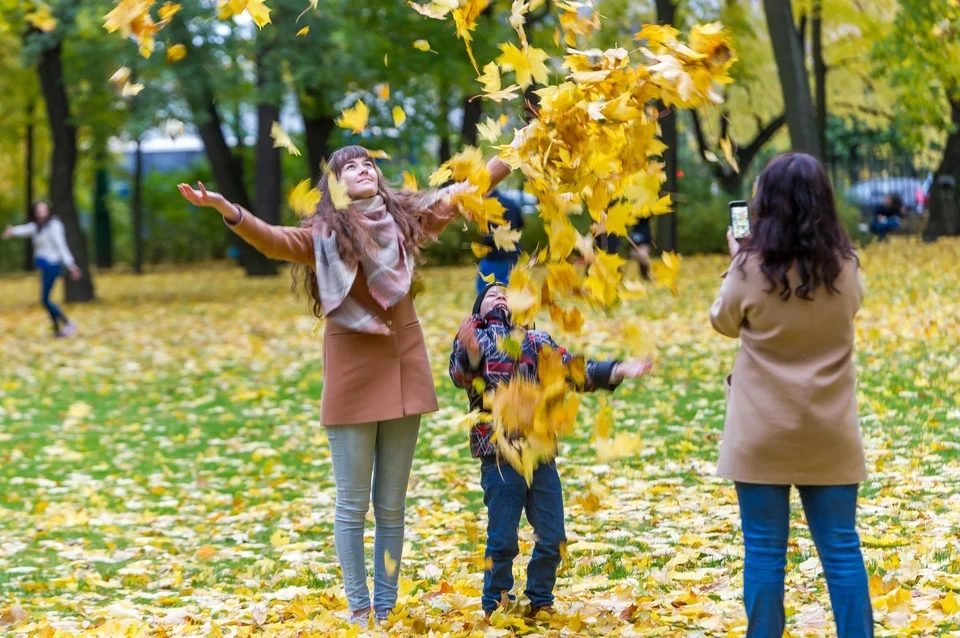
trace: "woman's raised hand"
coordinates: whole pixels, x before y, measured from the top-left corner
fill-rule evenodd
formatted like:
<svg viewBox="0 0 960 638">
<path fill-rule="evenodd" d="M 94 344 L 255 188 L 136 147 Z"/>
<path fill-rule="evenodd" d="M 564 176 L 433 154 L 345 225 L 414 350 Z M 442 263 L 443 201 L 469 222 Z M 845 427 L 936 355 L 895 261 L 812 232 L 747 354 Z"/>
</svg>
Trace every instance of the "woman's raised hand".
<svg viewBox="0 0 960 638">
<path fill-rule="evenodd" d="M 214 208 L 229 221 L 234 222 L 239 221 L 240 217 L 239 209 L 218 193 L 206 190 L 202 182 L 198 182 L 199 190 L 193 188 L 189 185 L 184 183 L 179 184 L 178 188 L 182 196 L 193 205 L 201 207 L 210 207 Z"/>
</svg>

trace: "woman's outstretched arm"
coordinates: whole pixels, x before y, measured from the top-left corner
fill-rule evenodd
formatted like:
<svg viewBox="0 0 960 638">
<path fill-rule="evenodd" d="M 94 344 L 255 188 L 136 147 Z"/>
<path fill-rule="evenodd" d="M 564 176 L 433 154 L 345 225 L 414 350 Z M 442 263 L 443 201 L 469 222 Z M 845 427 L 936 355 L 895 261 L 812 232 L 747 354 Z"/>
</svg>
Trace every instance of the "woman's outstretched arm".
<svg viewBox="0 0 960 638">
<path fill-rule="evenodd" d="M 202 183 L 198 183 L 199 191 L 186 184 L 180 184 L 178 188 L 183 197 L 192 204 L 199 207 L 211 207 L 218 211 L 223 217 L 228 227 L 250 245 L 269 258 L 305 265 L 314 265 L 315 259 L 312 231 L 305 227 L 276 226 L 266 223 L 236 204 L 230 202 L 220 194 L 206 190 Z"/>
</svg>

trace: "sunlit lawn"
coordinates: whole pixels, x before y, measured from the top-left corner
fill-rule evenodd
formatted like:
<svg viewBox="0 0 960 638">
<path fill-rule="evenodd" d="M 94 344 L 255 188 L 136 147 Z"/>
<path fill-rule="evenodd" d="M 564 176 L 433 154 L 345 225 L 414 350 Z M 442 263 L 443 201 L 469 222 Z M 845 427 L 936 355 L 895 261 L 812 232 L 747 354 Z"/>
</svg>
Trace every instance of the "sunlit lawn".
<svg viewBox="0 0 960 638">
<path fill-rule="evenodd" d="M 57 634 L 140 635 L 342 635 L 346 627 L 337 615 L 345 609 L 332 537 L 334 490 L 326 438 L 318 420 L 322 380 L 320 330 L 289 291 L 287 278 L 249 279 L 224 264 L 145 275 L 99 275 L 97 304 L 67 308 L 81 326 L 75 339 L 52 340 L 33 276 L 0 278 L 0 634 Z M 566 635 L 742 635 L 745 623 L 739 601 L 742 551 L 733 489 L 713 475 L 724 411 L 721 379 L 731 365 L 737 344 L 712 333 L 706 314 L 726 262 L 719 258 L 689 258 L 683 263 L 679 298 L 659 289 L 610 317 L 592 313 L 583 337 L 557 339 L 589 355 L 615 355 L 623 347 L 615 332 L 624 315 L 641 324 L 659 351 L 657 375 L 613 395 L 617 431 L 641 434 L 641 448 L 624 459 L 599 462 L 591 442 L 597 397 L 585 399 L 578 434 L 561 446 L 569 554 L 557 587 L 559 614 L 550 624 L 494 615 L 492 628 L 483 623 L 479 603 L 485 523 L 477 462 L 470 459 L 466 433 L 453 422 L 465 412 L 465 399 L 446 377 L 446 361 L 453 332 L 473 302 L 471 268 L 425 270 L 426 292 L 416 301 L 431 355 L 442 410 L 424 421 L 408 498 L 407 536 L 398 613 L 384 628 L 393 632 L 474 635 L 561 631 Z M 860 522 L 874 591 L 879 635 L 922 633 L 960 635 L 960 496 L 960 347 L 960 242 L 926 246 L 902 240 L 862 252 L 868 296 L 858 322 L 859 397 L 871 478 L 864 486 Z M 832 635 L 827 593 L 798 507 L 789 557 L 787 605 L 792 635 Z M 532 541 L 531 530 L 523 525 L 518 592 Z"/>
</svg>

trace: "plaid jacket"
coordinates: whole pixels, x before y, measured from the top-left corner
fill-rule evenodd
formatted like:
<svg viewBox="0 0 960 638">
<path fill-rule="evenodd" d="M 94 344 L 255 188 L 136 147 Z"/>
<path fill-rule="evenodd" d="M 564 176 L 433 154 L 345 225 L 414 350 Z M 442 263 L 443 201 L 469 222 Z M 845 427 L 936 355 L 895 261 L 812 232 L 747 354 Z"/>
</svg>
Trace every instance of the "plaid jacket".
<svg viewBox="0 0 960 638">
<path fill-rule="evenodd" d="M 480 377 L 485 383 L 485 388 L 489 390 L 519 374 L 529 379 L 536 379 L 538 371 L 538 356 L 544 345 L 560 352 L 566 364 L 572 359 L 572 354 L 557 344 L 547 332 L 533 330 L 527 331 L 521 345 L 521 356 L 516 361 L 498 348 L 498 338 L 508 338 L 515 327 L 507 312 L 499 307 L 483 317 L 477 316 L 479 326 L 476 332 L 480 346 L 481 356 L 479 367 L 472 371 L 465 347 L 455 337 L 449 365 L 449 374 L 455 386 L 466 390 L 471 410 L 483 411 L 483 395 L 473 387 L 473 380 Z M 591 361 L 586 361 L 586 383 L 576 390 L 589 392 L 599 389 L 612 390 L 617 386 L 610 384 L 610 376 L 616 361 Z M 481 422 L 473 427 L 470 434 L 471 455 L 476 458 L 495 454 L 496 450 L 490 441 L 492 425 Z"/>
</svg>

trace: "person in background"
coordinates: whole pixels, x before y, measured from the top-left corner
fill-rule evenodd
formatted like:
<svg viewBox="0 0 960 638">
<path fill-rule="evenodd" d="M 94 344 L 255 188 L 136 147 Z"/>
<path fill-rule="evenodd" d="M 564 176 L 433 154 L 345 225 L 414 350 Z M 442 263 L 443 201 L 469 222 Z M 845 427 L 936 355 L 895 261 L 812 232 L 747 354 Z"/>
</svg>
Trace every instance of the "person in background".
<svg viewBox="0 0 960 638">
<path fill-rule="evenodd" d="M 638 265 L 641 278 L 646 280 L 650 280 L 650 269 L 651 263 L 650 250 L 653 242 L 650 219 L 650 217 L 640 219 L 630 230 L 631 248 L 631 255 Z"/>
<path fill-rule="evenodd" d="M 790 524 L 790 491 L 796 485 L 808 527 L 824 570 L 839 638 L 870 638 L 874 635 L 870 592 L 856 524 L 858 485 L 868 478 L 858 418 L 854 345 L 856 332 L 854 320 L 865 294 L 855 249 L 838 217 L 831 183 L 822 165 L 809 154 L 787 153 L 772 160 L 762 173 L 751 206 L 752 233 L 738 243 L 729 229 L 727 236 L 732 261 L 709 314 L 712 325 L 721 335 L 742 341 L 730 375 L 726 379 L 727 405 L 717 474 L 734 482 L 741 515 L 745 553 L 743 575 L 748 638 L 781 638 L 785 627 L 784 591 Z"/>
<path fill-rule="evenodd" d="M 889 233 L 894 232 L 901 227 L 901 220 L 904 215 L 904 206 L 901 198 L 895 194 L 886 195 L 882 204 L 876 208 L 874 220 L 870 223 L 869 227 L 870 231 L 878 237 L 878 240 L 883 241 Z"/>
<path fill-rule="evenodd" d="M 491 247 L 491 251 L 481 259 L 478 268 L 478 275 L 476 281 L 476 287 L 478 294 L 486 285 L 483 276 L 488 278 L 492 275 L 495 281 L 509 281 L 510 274 L 518 262 L 520 253 L 519 245 L 513 250 L 508 251 L 496 247 L 492 233 L 483 237 L 479 243 Z M 524 223 L 523 213 L 520 203 L 505 195 L 501 191 L 494 189 L 489 196 L 495 197 L 505 208 L 504 217 L 511 230 L 522 230 Z"/>
<path fill-rule="evenodd" d="M 7 227 L 2 235 L 5 240 L 14 237 L 30 238 L 32 240 L 36 266 L 41 271 L 41 303 L 50 315 L 55 337 L 67 337 L 74 333 L 77 327 L 50 298 L 53 287 L 65 267 L 72 279 L 77 280 L 82 276 L 67 243 L 64 226 L 60 219 L 52 215 L 48 203 L 42 201 L 35 204 L 32 209 L 33 221 L 22 225 Z"/>
</svg>

